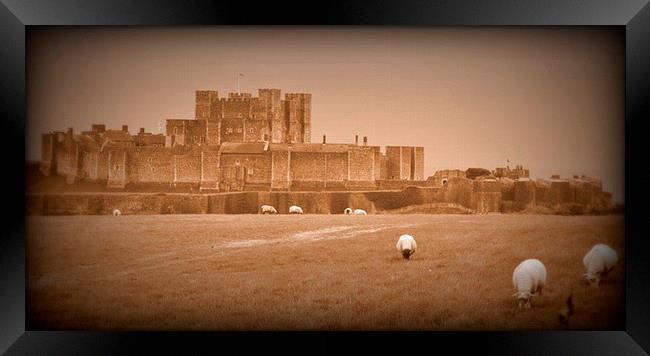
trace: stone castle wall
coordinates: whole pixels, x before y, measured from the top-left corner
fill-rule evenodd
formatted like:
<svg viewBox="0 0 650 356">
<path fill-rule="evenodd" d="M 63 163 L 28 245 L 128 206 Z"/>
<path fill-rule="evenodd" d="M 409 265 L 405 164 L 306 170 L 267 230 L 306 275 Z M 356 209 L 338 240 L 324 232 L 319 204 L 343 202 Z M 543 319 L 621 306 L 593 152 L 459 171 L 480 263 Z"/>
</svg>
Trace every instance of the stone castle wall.
<svg viewBox="0 0 650 356">
<path fill-rule="evenodd" d="M 261 190 L 327 190 L 400 189 L 409 185 L 427 185 L 426 181 L 396 180 L 381 179 L 382 164 L 386 163 L 377 146 L 351 146 L 343 150 L 327 151 L 317 151 L 283 148 L 253 153 L 241 153 L 235 152 L 221 153 L 218 146 L 183 146 L 167 147 L 139 146 L 127 148 L 113 148 L 102 151 L 90 152 L 80 151 L 73 147 L 56 151 L 56 174 L 82 180 L 107 182 L 110 188 L 119 189 L 135 184 L 195 184 L 207 189 L 218 189 L 221 178 L 218 171 L 226 167 L 239 167 L 245 171 L 245 182 L 249 185 L 259 185 Z"/>
<path fill-rule="evenodd" d="M 210 213 L 227 214 L 255 214 L 261 204 L 270 204 L 276 207 L 280 213 L 288 213 L 288 207 L 292 205 L 300 205 L 306 213 L 325 214 L 342 214 L 346 207 L 362 208 L 371 213 L 380 213 L 411 206 L 424 205 L 434 203 L 456 204 L 479 213 L 492 212 L 509 212 L 518 211 L 538 204 L 536 182 L 531 181 L 510 186 L 517 190 L 514 200 L 504 200 L 502 192 L 503 182 L 471 180 L 464 178 L 451 178 L 446 185 L 435 187 L 418 187 L 412 186 L 401 190 L 383 191 L 323 191 L 317 192 L 267 191 L 203 194 L 85 193 L 49 194 L 27 194 L 27 213 L 44 215 L 109 214 L 115 209 L 120 209 L 123 214 L 205 214 Z M 553 201 L 542 198 L 542 205 L 552 207 L 567 204 L 577 205 L 584 209 L 593 207 L 604 209 L 611 206 L 611 194 L 599 190 L 598 186 L 588 183 L 570 184 L 567 192 L 565 185 L 544 186 L 542 181 L 543 189 Z M 571 196 L 581 198 L 585 194 L 590 196 L 593 204 L 585 205 L 579 200 L 568 201 L 564 199 Z M 511 207 L 509 211 L 503 210 L 506 203 Z"/>
</svg>

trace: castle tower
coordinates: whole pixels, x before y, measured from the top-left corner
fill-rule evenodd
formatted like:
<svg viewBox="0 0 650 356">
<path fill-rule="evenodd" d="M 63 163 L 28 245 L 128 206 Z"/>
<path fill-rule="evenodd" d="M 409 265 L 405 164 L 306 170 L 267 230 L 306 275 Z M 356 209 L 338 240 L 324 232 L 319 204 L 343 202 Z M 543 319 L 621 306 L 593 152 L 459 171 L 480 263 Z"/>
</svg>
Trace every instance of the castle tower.
<svg viewBox="0 0 650 356">
<path fill-rule="evenodd" d="M 288 100 L 284 99 L 286 100 L 282 100 L 282 107 L 284 126 L 283 130 L 284 142 L 289 143 L 301 142 L 300 138 L 302 134 L 302 126 L 298 116 L 297 107 L 297 101 L 293 100 Z"/>
<path fill-rule="evenodd" d="M 248 132 L 247 123 L 248 119 L 251 117 L 252 99 L 252 95 L 249 93 L 232 93 L 231 91 L 226 99 L 222 99 L 220 100 L 222 107 L 221 132 L 221 142 L 245 142 L 246 138 L 245 132 Z"/>
<path fill-rule="evenodd" d="M 205 142 L 209 145 L 218 145 L 224 142 L 257 142 L 264 141 L 267 136 L 274 143 L 311 143 L 311 94 L 303 93 L 287 93 L 282 101 L 280 89 L 258 89 L 258 97 L 254 97 L 249 93 L 228 93 L 227 98 L 219 98 L 217 91 L 202 90 L 196 91 L 195 119 L 205 122 Z"/>
<path fill-rule="evenodd" d="M 311 94 L 303 93 L 287 93 L 285 96 L 285 112 L 289 124 L 288 131 L 290 142 L 296 142 L 307 143 L 311 142 Z"/>
<path fill-rule="evenodd" d="M 222 113 L 221 103 L 218 96 L 218 91 L 206 90 L 196 90 L 195 109 L 195 118 L 198 120 L 205 120 L 206 122 L 205 129 L 206 127 L 205 138 L 207 144 L 221 144 L 221 139 L 220 128 Z"/>
<path fill-rule="evenodd" d="M 268 123 L 269 135 L 271 138 L 271 142 L 278 143 L 286 142 L 286 136 L 287 124 L 284 118 L 282 109 L 281 90 L 279 89 L 258 89 L 258 95 L 264 106 L 265 106 Z"/>
<path fill-rule="evenodd" d="M 195 93 L 195 119 L 206 119 L 210 118 L 213 105 L 218 105 L 219 102 L 218 91 L 208 90 L 197 90 Z"/>
</svg>

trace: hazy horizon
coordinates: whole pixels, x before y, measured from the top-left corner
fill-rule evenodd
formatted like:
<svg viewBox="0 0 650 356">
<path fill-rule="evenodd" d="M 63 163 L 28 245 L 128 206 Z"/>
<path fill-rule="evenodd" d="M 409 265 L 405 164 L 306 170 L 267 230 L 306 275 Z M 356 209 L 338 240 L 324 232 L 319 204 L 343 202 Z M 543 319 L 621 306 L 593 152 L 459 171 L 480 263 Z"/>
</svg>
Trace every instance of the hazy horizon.
<svg viewBox="0 0 650 356">
<path fill-rule="evenodd" d="M 40 160 L 40 134 L 73 126 L 75 132 L 89 130 L 92 123 L 103 123 L 118 130 L 125 123 L 133 135 L 141 126 L 154 133 L 166 118 L 194 118 L 194 90 L 217 89 L 221 97 L 237 90 L 237 74 L 242 72 L 241 91 L 257 95 L 257 88 L 278 88 L 286 92 L 307 92 L 312 94 L 312 142 L 320 142 L 324 133 L 330 143 L 354 142 L 354 135 L 368 136 L 369 145 L 409 145 L 425 147 L 425 178 L 440 169 L 489 168 L 521 164 L 530 169 L 532 177 L 547 178 L 553 173 L 566 177 L 582 173 L 602 179 L 604 190 L 612 192 L 614 202 L 624 202 L 624 36 L 619 28 L 587 27 L 522 28 L 518 27 L 412 28 L 364 27 L 293 28 L 149 27 L 36 27 L 28 30 L 27 77 L 27 160 Z"/>
</svg>

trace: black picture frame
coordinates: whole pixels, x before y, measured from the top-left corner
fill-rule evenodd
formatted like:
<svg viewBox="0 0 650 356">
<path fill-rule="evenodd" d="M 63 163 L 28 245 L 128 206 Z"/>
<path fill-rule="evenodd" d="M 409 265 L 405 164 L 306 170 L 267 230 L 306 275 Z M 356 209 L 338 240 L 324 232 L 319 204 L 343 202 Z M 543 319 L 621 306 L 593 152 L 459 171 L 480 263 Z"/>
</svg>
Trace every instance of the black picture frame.
<svg viewBox="0 0 650 356">
<path fill-rule="evenodd" d="M 12 354 L 120 354 L 155 349 L 171 352 L 187 353 L 196 347 L 207 347 L 214 352 L 223 351 L 223 344 L 235 345 L 240 351 L 253 347 L 267 350 L 269 346 L 295 342 L 296 336 L 314 352 L 326 351 L 333 341 L 364 342 L 363 350 L 404 350 L 404 344 L 420 343 L 434 351 L 446 344 L 456 352 L 471 349 L 502 354 L 607 354 L 618 355 L 647 354 L 650 349 L 650 254 L 647 201 L 649 193 L 643 149 L 646 123 L 650 116 L 650 10 L 646 0 L 622 1 L 593 0 L 589 1 L 500 0 L 486 1 L 467 0 L 447 1 L 351 1 L 310 3 L 290 1 L 253 4 L 242 1 L 120 1 L 78 0 L 53 1 L 41 0 L 1 0 L 0 9 L 0 103 L 4 113 L 2 117 L 2 157 L 4 161 L 3 190 L 5 209 L 0 251 L 0 350 Z M 619 26 L 625 31 L 626 59 L 625 167 L 626 315 L 625 331 L 449 332 L 387 333 L 219 333 L 36 331 L 25 331 L 25 152 L 26 88 L 25 84 L 26 32 L 30 26 L 119 25 L 174 26 L 183 25 L 311 25 L 430 26 L 528 26 L 563 26 L 570 25 L 599 26 Z"/>
</svg>

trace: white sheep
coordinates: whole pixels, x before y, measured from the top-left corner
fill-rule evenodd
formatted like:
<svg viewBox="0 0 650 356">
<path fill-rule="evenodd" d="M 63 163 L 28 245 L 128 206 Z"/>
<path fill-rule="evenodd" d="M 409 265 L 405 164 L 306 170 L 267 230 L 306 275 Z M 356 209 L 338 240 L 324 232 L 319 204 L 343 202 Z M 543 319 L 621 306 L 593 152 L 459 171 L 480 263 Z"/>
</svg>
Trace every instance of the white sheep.
<svg viewBox="0 0 650 356">
<path fill-rule="evenodd" d="M 114 209 L 112 213 L 113 216 L 119 216 L 121 215 L 121 211 L 118 209 Z"/>
<path fill-rule="evenodd" d="M 585 256 L 583 259 L 583 263 L 588 272 L 583 274 L 584 278 L 593 286 L 598 286 L 600 282 L 601 276 L 607 275 L 614 267 L 618 261 L 617 253 L 610 246 L 603 244 L 596 244 Z"/>
<path fill-rule="evenodd" d="M 351 215 L 353 212 L 351 208 L 347 208 L 344 210 L 344 214 L 347 215 Z"/>
<path fill-rule="evenodd" d="M 415 253 L 417 246 L 415 239 L 410 235 L 405 234 L 400 236 L 398 240 L 396 245 L 396 249 L 401 253 L 404 259 L 409 259 L 411 255 Z"/>
<path fill-rule="evenodd" d="M 263 214 L 278 214 L 277 210 L 272 206 L 270 205 L 262 205 L 260 208 L 260 213 Z"/>
<path fill-rule="evenodd" d="M 292 214 L 303 214 L 303 209 L 301 207 L 293 205 L 289 207 L 289 213 Z"/>
<path fill-rule="evenodd" d="M 362 209 L 355 209 L 354 211 L 354 215 L 367 215 L 366 211 Z"/>
<path fill-rule="evenodd" d="M 545 267 L 542 262 L 537 259 L 527 259 L 518 265 L 513 272 L 513 282 L 516 292 L 513 296 L 517 298 L 519 309 L 523 306 L 527 308 L 531 308 L 531 299 L 538 291 L 540 296 L 542 294 L 542 290 L 545 285 L 547 273 Z"/>
</svg>

